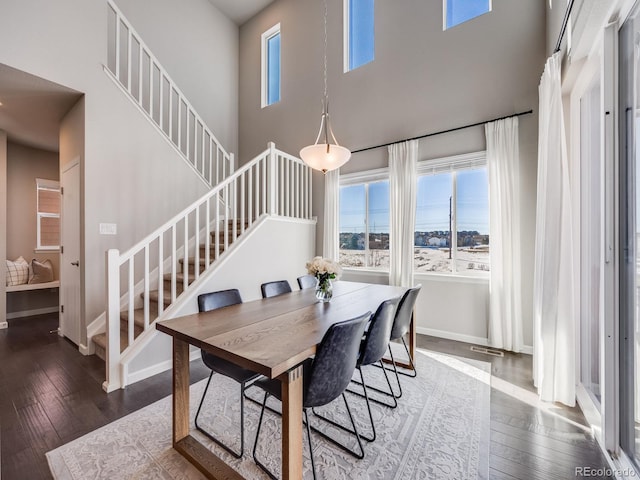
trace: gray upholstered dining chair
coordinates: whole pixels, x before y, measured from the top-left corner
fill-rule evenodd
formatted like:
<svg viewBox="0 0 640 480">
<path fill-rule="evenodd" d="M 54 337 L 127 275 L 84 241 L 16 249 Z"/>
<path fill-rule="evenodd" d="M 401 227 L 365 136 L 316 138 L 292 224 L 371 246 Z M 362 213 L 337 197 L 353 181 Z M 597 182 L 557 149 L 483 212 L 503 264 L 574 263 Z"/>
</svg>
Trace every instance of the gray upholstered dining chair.
<svg viewBox="0 0 640 480">
<path fill-rule="evenodd" d="M 236 458 L 241 458 L 244 451 L 244 391 L 261 375 L 250 370 L 242 368 L 231 362 L 205 351 L 201 350 L 202 360 L 211 372 L 196 413 L 195 422 L 196 429 L 201 432 Z M 236 451 L 202 427 L 198 420 L 214 372 L 218 373 L 233 379 L 240 384 L 240 452 Z M 199 312 L 205 312 L 233 305 L 243 303 L 238 289 L 231 289 L 202 294 L 197 297 Z"/>
<path fill-rule="evenodd" d="M 355 318 L 336 323 L 330 326 L 317 348 L 315 356 L 303 361 L 303 409 L 314 480 L 316 475 L 309 420 L 307 412 L 309 408 L 325 405 L 342 395 L 361 453 L 358 458 L 364 458 L 364 452 L 350 408 L 344 392 L 350 381 L 356 366 L 360 344 L 370 312 L 368 312 Z M 254 462 L 273 479 L 277 478 L 257 457 L 257 450 L 266 403 L 269 396 L 282 400 L 281 383 L 278 379 L 259 379 L 253 384 L 264 389 L 265 393 L 253 451 Z M 318 432 L 323 437 L 349 452 L 348 448 L 322 433 Z"/>
<path fill-rule="evenodd" d="M 391 332 L 390 341 L 394 341 L 401 340 L 410 363 L 411 369 L 411 373 L 398 370 L 393 354 L 390 342 L 388 350 L 391 358 L 392 369 L 395 375 L 398 386 L 399 392 L 395 397 L 399 399 L 402 395 L 402 387 L 400 381 L 399 375 L 403 375 L 415 378 L 417 374 L 417 371 L 404 336 L 408 333 L 413 316 L 413 311 L 417 297 L 421 288 L 421 284 L 418 285 L 407 290 L 400 300 L 395 317 L 393 327 Z"/>
<path fill-rule="evenodd" d="M 263 298 L 268 298 L 292 292 L 291 286 L 287 280 L 280 280 L 278 281 L 266 282 L 261 285 L 261 292 Z"/>
<path fill-rule="evenodd" d="M 314 288 L 317 286 L 318 280 L 314 275 L 308 274 L 304 275 L 297 278 L 297 282 L 301 290 L 310 288 Z"/>
<path fill-rule="evenodd" d="M 392 387 L 385 368 L 382 369 L 390 393 L 386 393 L 392 398 L 393 403 L 389 404 L 369 398 L 367 385 L 364 378 L 362 367 L 377 364 L 383 367 L 382 359 L 387 350 L 394 320 L 400 297 L 398 297 L 381 303 L 368 325 L 364 338 L 361 343 L 358 361 L 356 367 L 360 375 L 361 382 L 357 382 L 363 387 L 363 393 L 347 389 L 348 392 L 356 394 L 365 398 L 372 433 L 370 437 L 360 433 L 360 437 L 369 442 L 376 441 L 376 431 L 371 409 L 370 400 L 392 408 L 397 407 L 397 401 L 393 393 Z M 334 426 L 350 433 L 355 434 L 353 430 L 322 415 L 312 409 L 313 414 Z"/>
</svg>

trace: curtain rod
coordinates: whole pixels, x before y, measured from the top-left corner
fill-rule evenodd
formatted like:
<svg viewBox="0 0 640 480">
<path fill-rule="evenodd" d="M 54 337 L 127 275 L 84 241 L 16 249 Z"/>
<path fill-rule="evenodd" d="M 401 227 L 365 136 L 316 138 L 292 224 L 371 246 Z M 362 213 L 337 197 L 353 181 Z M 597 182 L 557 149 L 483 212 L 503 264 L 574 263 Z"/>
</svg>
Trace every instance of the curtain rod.
<svg viewBox="0 0 640 480">
<path fill-rule="evenodd" d="M 402 140 L 369 147 L 363 148 L 358 150 L 352 151 L 352 155 L 353 154 L 370 150 L 385 147 L 399 142 L 415 140 L 443 134 L 477 126 L 484 125 L 484 124 L 509 118 L 514 117 L 525 115 L 533 113 L 533 110 L 529 110 L 527 111 L 518 113 L 476 123 L 432 133 L 430 133 Z"/>
<path fill-rule="evenodd" d="M 570 1 L 565 12 L 561 29 L 556 45 L 554 52 L 555 54 L 561 50 L 561 44 L 563 39 L 566 32 L 567 25 L 568 25 L 572 9 L 574 4 L 574 0 L 570 0 Z"/>
</svg>

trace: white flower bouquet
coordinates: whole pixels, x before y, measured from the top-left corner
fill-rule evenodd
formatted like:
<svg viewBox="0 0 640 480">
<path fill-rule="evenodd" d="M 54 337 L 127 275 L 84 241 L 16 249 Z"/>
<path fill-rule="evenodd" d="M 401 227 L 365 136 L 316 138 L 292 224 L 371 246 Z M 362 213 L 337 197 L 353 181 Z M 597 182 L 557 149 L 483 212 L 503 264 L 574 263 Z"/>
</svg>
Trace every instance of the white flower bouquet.
<svg viewBox="0 0 640 480">
<path fill-rule="evenodd" d="M 316 288 L 316 297 L 322 302 L 328 302 L 332 297 L 332 285 L 331 280 L 338 279 L 342 272 L 341 266 L 337 262 L 317 256 L 312 259 L 311 261 L 306 263 L 306 267 L 309 274 L 314 275 L 318 280 L 318 284 Z"/>
<path fill-rule="evenodd" d="M 327 279 L 336 279 L 342 274 L 342 270 L 339 264 L 331 260 L 316 256 L 311 261 L 306 263 L 306 267 L 309 274 L 316 276 L 320 282 Z"/>
</svg>

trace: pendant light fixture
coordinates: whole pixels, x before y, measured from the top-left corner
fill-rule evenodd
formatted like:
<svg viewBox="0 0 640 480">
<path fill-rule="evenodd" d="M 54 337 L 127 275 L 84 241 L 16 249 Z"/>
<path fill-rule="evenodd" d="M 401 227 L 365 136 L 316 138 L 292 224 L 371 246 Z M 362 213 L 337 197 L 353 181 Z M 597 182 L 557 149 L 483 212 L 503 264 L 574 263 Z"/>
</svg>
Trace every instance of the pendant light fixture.
<svg viewBox="0 0 640 480">
<path fill-rule="evenodd" d="M 315 143 L 301 149 L 300 154 L 301 159 L 311 168 L 322 171 L 324 173 L 339 168 L 347 162 L 351 156 L 351 152 L 346 148 L 339 145 L 331 128 L 329 116 L 328 91 L 327 86 L 327 0 L 324 0 L 324 78 L 323 109 L 321 119 L 320 128 Z M 323 142 L 319 144 L 320 138 L 324 133 Z"/>
</svg>

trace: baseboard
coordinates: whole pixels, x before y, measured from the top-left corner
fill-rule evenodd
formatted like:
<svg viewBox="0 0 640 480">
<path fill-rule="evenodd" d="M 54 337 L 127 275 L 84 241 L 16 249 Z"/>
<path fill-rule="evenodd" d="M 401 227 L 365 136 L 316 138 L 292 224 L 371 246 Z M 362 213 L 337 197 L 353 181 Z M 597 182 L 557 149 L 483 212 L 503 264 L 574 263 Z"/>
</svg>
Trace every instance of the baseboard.
<svg viewBox="0 0 640 480">
<path fill-rule="evenodd" d="M 95 345 L 91 340 L 89 346 L 82 344 L 79 345 L 79 351 L 82 355 L 86 356 L 95 354 Z"/>
<path fill-rule="evenodd" d="M 0 329 L 4 329 L 8 328 L 8 322 L 4 321 L 2 322 L 0 322 Z"/>
<path fill-rule="evenodd" d="M 173 365 L 172 359 L 167 360 L 151 366 L 132 373 L 127 376 L 127 378 L 123 378 L 124 385 L 130 385 L 155 375 L 171 369 Z M 201 357 L 200 349 L 197 349 L 190 352 L 190 362 Z"/>
<path fill-rule="evenodd" d="M 26 317 L 44 314 L 53 313 L 58 313 L 59 309 L 58 305 L 53 307 L 49 307 L 38 309 L 28 310 L 16 312 L 7 313 L 6 317 L 7 320 Z"/>
<path fill-rule="evenodd" d="M 490 347 L 491 346 L 487 338 L 473 336 L 451 332 L 428 328 L 422 327 L 417 327 L 416 329 L 417 333 L 456 341 Z M 520 353 L 531 355 L 533 354 L 533 347 L 525 345 Z"/>
</svg>

